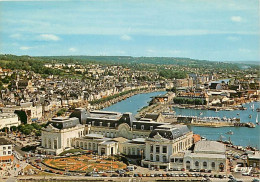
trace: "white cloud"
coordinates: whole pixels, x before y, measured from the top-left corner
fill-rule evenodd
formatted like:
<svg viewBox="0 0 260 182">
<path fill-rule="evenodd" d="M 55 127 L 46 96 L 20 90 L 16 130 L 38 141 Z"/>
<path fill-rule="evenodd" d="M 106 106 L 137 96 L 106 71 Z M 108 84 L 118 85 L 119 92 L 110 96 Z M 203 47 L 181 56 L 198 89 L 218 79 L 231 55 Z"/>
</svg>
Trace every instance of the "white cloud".
<svg viewBox="0 0 260 182">
<path fill-rule="evenodd" d="M 228 35 L 227 40 L 234 41 L 240 40 L 240 38 L 238 37 L 233 36 L 229 36 Z"/>
<path fill-rule="evenodd" d="M 241 22 L 242 18 L 239 16 L 232 16 L 231 19 L 231 21 L 236 22 Z"/>
<path fill-rule="evenodd" d="M 17 39 L 21 38 L 21 34 L 17 33 L 13 34 L 11 34 L 10 37 L 13 38 Z"/>
<path fill-rule="evenodd" d="M 72 47 L 68 49 L 70 50 L 68 51 L 72 52 L 76 52 L 77 50 L 77 49 Z"/>
<path fill-rule="evenodd" d="M 19 50 L 28 50 L 32 48 L 33 47 L 23 46 L 19 48 L 21 49 Z"/>
<path fill-rule="evenodd" d="M 53 34 L 41 34 L 40 37 L 41 40 L 52 41 L 57 41 L 61 39 L 57 36 Z"/>
<path fill-rule="evenodd" d="M 241 48 L 240 47 L 239 52 L 245 53 L 249 53 L 253 51 L 252 50 Z"/>
<path fill-rule="evenodd" d="M 119 38 L 122 40 L 128 41 L 132 39 L 130 36 L 125 34 L 126 35 L 123 35 Z"/>
</svg>

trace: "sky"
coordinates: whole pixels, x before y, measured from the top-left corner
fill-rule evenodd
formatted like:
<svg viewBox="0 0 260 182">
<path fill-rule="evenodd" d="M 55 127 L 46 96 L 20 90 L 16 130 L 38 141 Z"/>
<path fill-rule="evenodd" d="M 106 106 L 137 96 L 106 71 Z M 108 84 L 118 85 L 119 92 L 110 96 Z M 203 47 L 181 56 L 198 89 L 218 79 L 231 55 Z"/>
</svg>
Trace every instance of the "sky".
<svg viewBox="0 0 260 182">
<path fill-rule="evenodd" d="M 6 1 L 0 0 L 0 54 L 7 54 L 41 56 L 78 55 L 126 56 L 167 57 L 184 57 L 207 60 L 218 61 L 260 61 L 260 41 L 259 0 L 254 0 L 134 0 L 99 0 L 85 1 L 81 0 L 65 1 L 61 0 L 55 1 L 23 1 L 19 0 L 15 1 Z"/>
</svg>

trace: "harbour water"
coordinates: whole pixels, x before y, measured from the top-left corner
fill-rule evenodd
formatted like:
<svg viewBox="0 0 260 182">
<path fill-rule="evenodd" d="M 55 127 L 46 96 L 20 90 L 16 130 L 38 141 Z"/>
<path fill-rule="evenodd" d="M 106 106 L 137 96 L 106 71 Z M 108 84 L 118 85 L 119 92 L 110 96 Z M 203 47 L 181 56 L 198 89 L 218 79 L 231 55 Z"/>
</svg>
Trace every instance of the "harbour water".
<svg viewBox="0 0 260 182">
<path fill-rule="evenodd" d="M 260 145 L 259 140 L 260 142 L 260 125 L 256 125 L 256 127 L 254 128 L 240 127 L 224 127 L 220 128 L 200 127 L 190 126 L 190 128 L 193 132 L 201 135 L 201 136 L 205 137 L 210 140 L 218 140 L 222 134 L 222 140 L 229 140 L 229 136 L 234 145 L 249 146 L 256 147 L 259 149 Z M 251 122 L 255 124 L 257 115 L 259 115 L 258 118 L 260 117 L 260 113 L 255 110 L 260 107 L 260 102 L 252 102 L 242 105 L 248 109 L 246 110 L 223 111 L 216 112 L 211 110 L 204 110 L 186 109 L 182 109 L 176 108 L 172 109 L 176 112 L 176 115 L 194 116 L 203 117 L 222 117 L 233 118 L 235 117 L 240 118 L 240 122 Z M 231 135 L 225 134 L 230 131 L 234 132 L 233 133 L 233 135 Z M 254 103 L 254 111 L 250 108 Z M 250 115 L 253 117 L 249 118 L 249 116 Z"/>
<path fill-rule="evenodd" d="M 112 105 L 108 107 L 103 109 L 105 111 L 112 111 L 125 113 L 123 112 L 130 112 L 134 114 L 132 115 L 136 115 L 138 111 L 139 110 L 145 106 L 147 106 L 149 102 L 151 99 L 151 97 L 166 93 L 165 91 L 161 91 L 159 92 L 154 92 L 139 94 L 133 96 L 128 98 L 127 99 Z"/>
<path fill-rule="evenodd" d="M 238 127 L 226 127 L 218 128 L 202 127 L 198 127 L 190 126 L 190 129 L 195 133 L 199 134 L 204 137 L 210 140 L 218 140 L 222 134 L 222 140 L 229 140 L 229 136 L 232 142 L 236 145 L 246 146 L 250 145 L 250 146 L 259 148 L 260 144 L 259 142 L 260 136 L 260 125 L 256 125 L 256 128 Z M 251 122 L 255 123 L 257 114 L 260 121 L 260 113 L 255 110 L 260 107 L 260 102 L 253 102 L 243 105 L 249 109 L 245 110 L 223 111 L 216 112 L 211 110 L 180 109 L 178 108 L 173 108 L 177 115 L 195 116 L 202 117 L 225 117 L 230 118 L 237 117 L 241 119 L 241 122 Z M 130 112 L 135 115 L 141 107 L 147 106 L 152 97 L 160 94 L 164 94 L 167 92 L 154 92 L 148 93 L 140 94 L 133 96 L 104 109 L 102 109 L 106 111 L 125 112 Z M 231 130 L 234 134 L 232 135 L 225 134 Z M 251 107 L 254 103 L 255 109 L 253 112 Z M 251 119 L 248 115 L 252 115 Z M 202 113 L 202 115 L 199 114 Z"/>
</svg>

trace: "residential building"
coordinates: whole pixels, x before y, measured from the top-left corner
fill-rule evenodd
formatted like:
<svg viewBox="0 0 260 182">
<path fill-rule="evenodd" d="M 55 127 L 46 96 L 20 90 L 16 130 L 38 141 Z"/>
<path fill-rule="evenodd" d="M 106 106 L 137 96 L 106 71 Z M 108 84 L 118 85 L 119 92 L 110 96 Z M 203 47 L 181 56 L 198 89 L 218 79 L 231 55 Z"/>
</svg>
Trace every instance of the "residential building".
<svg viewBox="0 0 260 182">
<path fill-rule="evenodd" d="M 14 157 L 12 151 L 12 143 L 7 140 L 4 138 L 0 138 L 0 163 L 11 163 L 13 161 Z"/>
</svg>

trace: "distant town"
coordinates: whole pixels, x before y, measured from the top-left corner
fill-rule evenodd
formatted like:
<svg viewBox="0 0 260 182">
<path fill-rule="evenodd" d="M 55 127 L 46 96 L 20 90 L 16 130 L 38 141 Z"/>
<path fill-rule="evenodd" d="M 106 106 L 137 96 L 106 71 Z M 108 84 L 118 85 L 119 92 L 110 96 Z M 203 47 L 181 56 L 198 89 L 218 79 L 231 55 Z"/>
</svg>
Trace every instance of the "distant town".
<svg viewBox="0 0 260 182">
<path fill-rule="evenodd" d="M 37 181 L 46 180 L 69 181 L 216 181 L 259 181 L 260 158 L 259 145 L 259 129 L 260 95 L 259 64 L 229 63 L 197 60 L 184 58 L 110 56 L 75 56 L 37 57 L 2 54 L 0 58 L 0 87 L 1 91 L 0 100 L 0 180 L 7 181 Z M 137 114 L 131 113 L 130 108 L 125 112 L 120 112 L 116 110 L 105 110 L 111 106 L 125 102 L 137 95 L 143 96 L 150 93 L 159 93 L 150 98 L 148 103 L 141 108 L 135 108 Z M 223 135 L 241 137 L 233 129 L 250 131 L 246 135 L 256 132 L 256 136 L 246 145 L 236 143 L 229 138 L 223 139 Z M 210 139 L 197 132 L 193 131 L 193 127 L 208 129 L 228 128 L 226 133 L 220 133 L 217 140 Z M 186 115 L 177 113 L 181 111 L 193 111 L 193 114 Z M 228 116 L 228 111 L 236 114 Z M 225 115 L 216 114 L 225 111 Z"/>
</svg>

